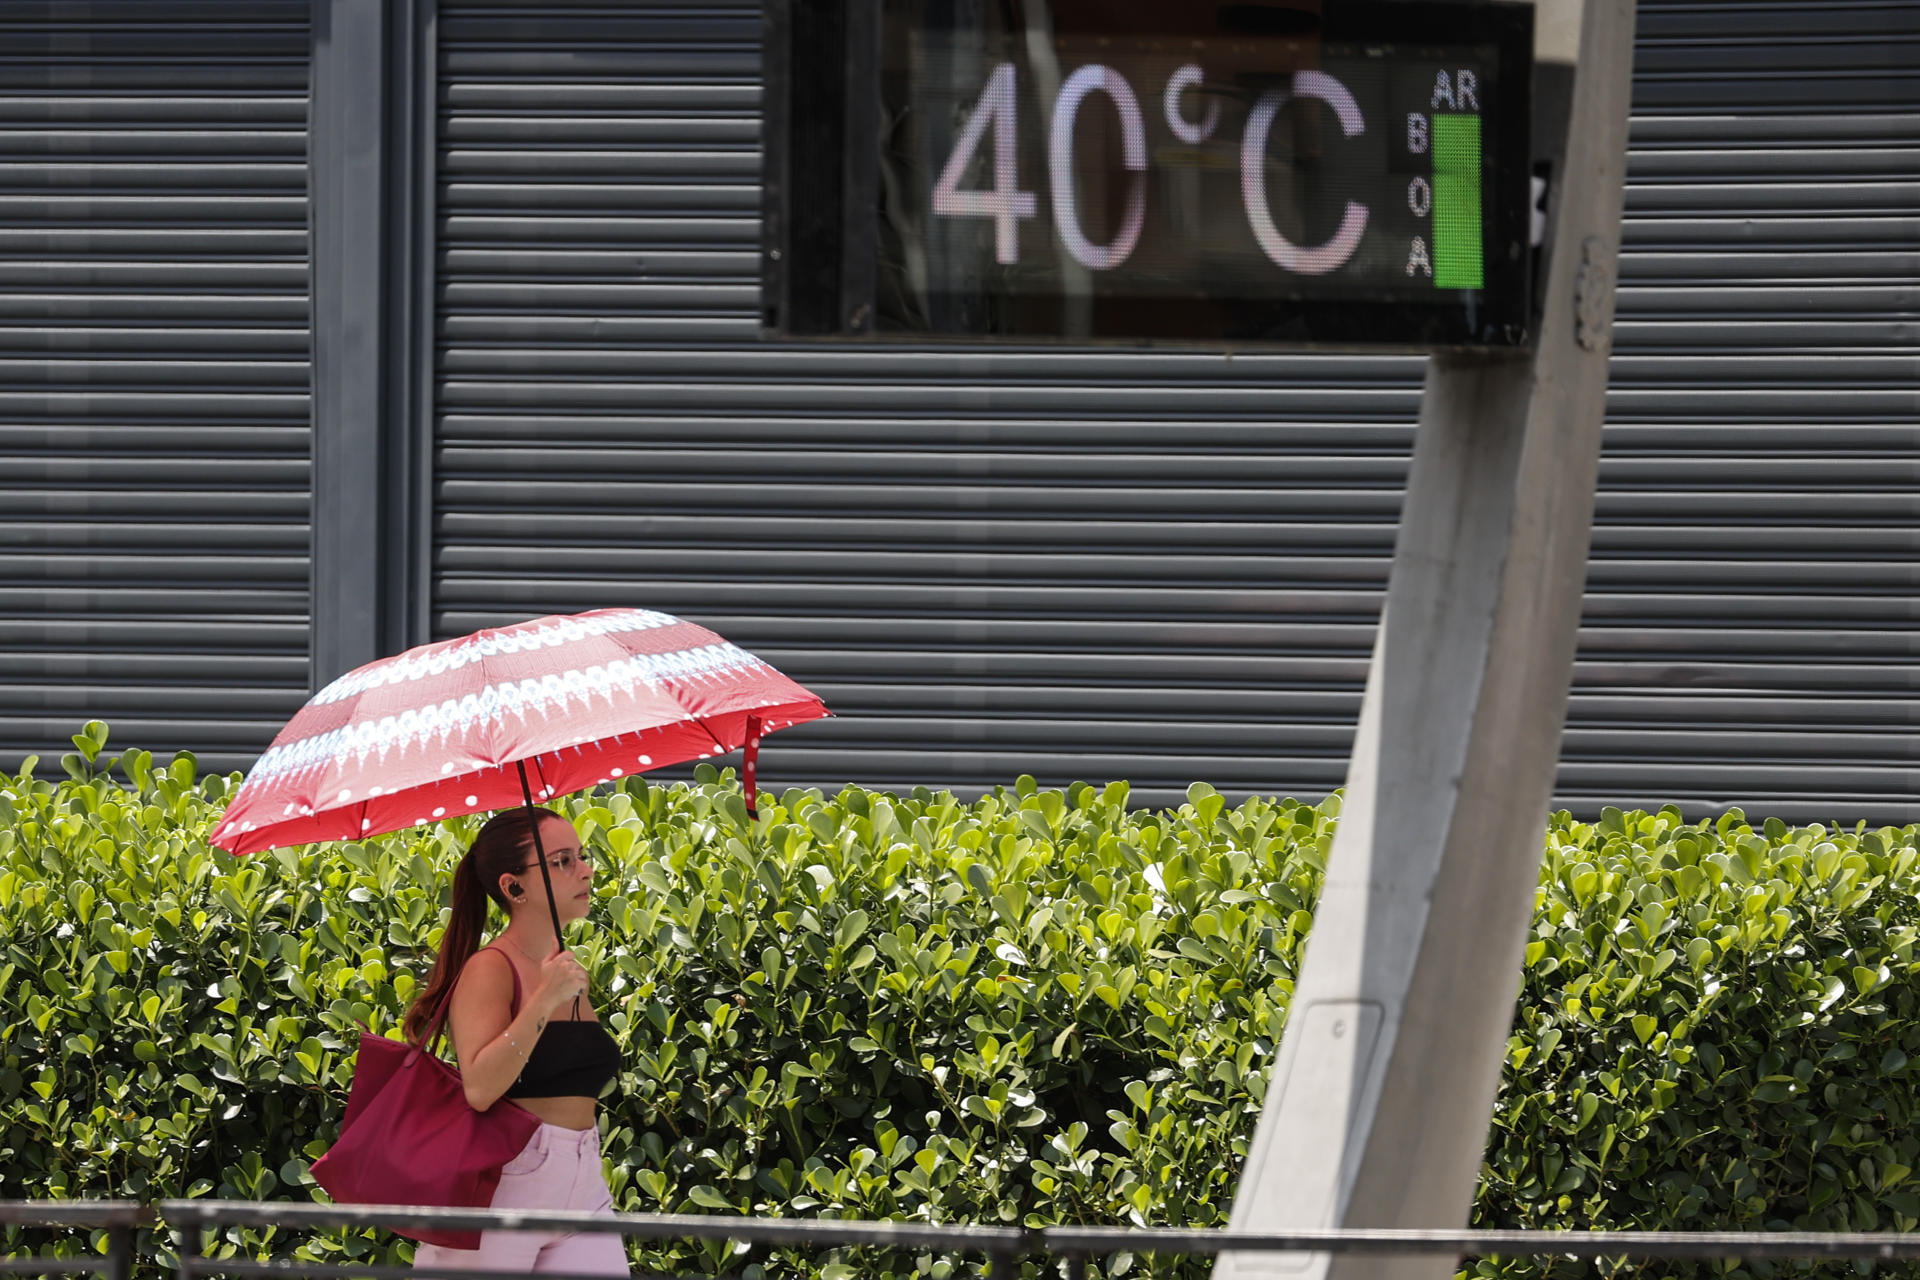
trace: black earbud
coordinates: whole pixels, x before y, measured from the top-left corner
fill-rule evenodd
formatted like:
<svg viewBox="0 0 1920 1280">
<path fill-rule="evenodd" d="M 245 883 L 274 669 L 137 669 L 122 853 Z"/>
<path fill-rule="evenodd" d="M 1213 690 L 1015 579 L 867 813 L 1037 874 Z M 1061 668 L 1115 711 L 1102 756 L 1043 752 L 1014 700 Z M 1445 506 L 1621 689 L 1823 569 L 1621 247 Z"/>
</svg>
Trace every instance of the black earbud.
<svg viewBox="0 0 1920 1280">
<path fill-rule="evenodd" d="M 523 887 L 516 883 L 511 886 L 510 890 L 511 896 L 517 899 L 525 896 L 525 891 Z"/>
</svg>

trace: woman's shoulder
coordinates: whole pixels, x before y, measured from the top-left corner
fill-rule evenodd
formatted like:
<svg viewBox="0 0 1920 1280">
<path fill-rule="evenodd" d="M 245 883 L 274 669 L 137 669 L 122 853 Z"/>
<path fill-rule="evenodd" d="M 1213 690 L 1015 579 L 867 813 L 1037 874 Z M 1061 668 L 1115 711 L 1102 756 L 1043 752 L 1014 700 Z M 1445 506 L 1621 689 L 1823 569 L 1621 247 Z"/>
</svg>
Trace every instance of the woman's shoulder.
<svg viewBox="0 0 1920 1280">
<path fill-rule="evenodd" d="M 455 997 L 462 1002 L 489 1003 L 509 1000 L 519 989 L 519 975 L 512 959 L 503 948 L 487 945 L 478 950 L 463 964 Z"/>
</svg>

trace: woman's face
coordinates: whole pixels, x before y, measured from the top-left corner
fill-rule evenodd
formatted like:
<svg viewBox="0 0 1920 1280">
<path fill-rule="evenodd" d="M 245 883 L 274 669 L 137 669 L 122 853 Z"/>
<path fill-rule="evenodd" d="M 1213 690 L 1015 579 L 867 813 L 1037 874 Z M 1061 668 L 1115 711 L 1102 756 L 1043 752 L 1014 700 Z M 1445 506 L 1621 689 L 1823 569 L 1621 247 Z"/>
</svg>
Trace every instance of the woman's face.
<svg viewBox="0 0 1920 1280">
<path fill-rule="evenodd" d="M 592 870 L 581 851 L 578 833 L 568 821 L 547 819 L 541 822 L 540 833 L 558 915 L 563 924 L 587 916 L 590 905 Z M 536 861 L 530 858 L 517 878 L 527 895 L 516 904 L 519 910 L 535 910 L 542 918 L 547 916 L 546 885 Z"/>
</svg>

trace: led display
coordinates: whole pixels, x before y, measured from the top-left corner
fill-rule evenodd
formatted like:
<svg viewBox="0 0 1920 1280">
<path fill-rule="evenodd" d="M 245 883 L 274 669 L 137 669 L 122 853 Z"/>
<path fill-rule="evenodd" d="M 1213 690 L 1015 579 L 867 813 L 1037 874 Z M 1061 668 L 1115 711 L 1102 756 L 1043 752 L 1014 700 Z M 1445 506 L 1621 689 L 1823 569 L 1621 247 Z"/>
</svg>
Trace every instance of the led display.
<svg viewBox="0 0 1920 1280">
<path fill-rule="evenodd" d="M 844 173 L 834 286 L 863 296 L 837 299 L 838 328 L 898 337 L 1235 342 L 1352 346 L 1518 345 L 1527 339 L 1531 5 L 1492 2 L 1143 3 L 1138 0 L 878 0 L 840 33 L 870 55 L 871 75 L 852 59 L 840 155 L 813 158 Z M 775 250 L 776 271 L 806 270 Z M 796 226 L 791 208 L 771 226 Z"/>
</svg>

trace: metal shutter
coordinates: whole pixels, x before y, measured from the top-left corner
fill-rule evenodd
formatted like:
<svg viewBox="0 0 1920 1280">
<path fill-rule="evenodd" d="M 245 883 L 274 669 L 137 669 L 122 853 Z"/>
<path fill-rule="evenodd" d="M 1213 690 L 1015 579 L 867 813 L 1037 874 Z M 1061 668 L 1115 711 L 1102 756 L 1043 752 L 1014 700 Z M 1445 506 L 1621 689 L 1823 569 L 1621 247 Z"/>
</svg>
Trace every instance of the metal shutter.
<svg viewBox="0 0 1920 1280">
<path fill-rule="evenodd" d="M 1385 578 L 1419 394 L 1417 360 L 1069 351 L 774 347 L 756 341 L 757 7 L 445 3 L 441 10 L 442 262 L 433 626 L 440 636 L 541 611 L 642 603 L 709 623 L 820 691 L 844 718 L 787 733 L 769 747 L 766 781 L 980 788 L 1029 771 L 1047 780 L 1131 778 L 1137 799 L 1164 803 L 1196 777 L 1226 789 L 1320 794 L 1341 782 Z M 1880 186 L 1831 182 L 1833 165 L 1788 145 L 1735 92 L 1759 96 L 1785 63 L 1851 59 L 1855 109 L 1899 88 L 1858 61 L 1910 67 L 1883 34 L 1915 7 L 1822 6 L 1816 18 L 1752 3 L 1643 9 L 1643 87 L 1656 93 L 1638 126 L 1616 385 L 1588 619 L 1562 784 L 1567 804 L 1739 801 L 1781 815 L 1888 817 L 1910 812 L 1912 687 L 1894 652 L 1912 641 L 1911 499 L 1895 487 L 1911 456 L 1912 361 L 1886 312 L 1911 269 Z M 1800 234 L 1839 237 L 1877 193 L 1882 236 L 1797 261 L 1784 291 L 1764 232 L 1795 208 L 1789 188 L 1822 205 Z M 1851 35 L 1820 45 L 1757 37 L 1739 15 L 1764 9 L 1779 26 L 1859 10 Z M 1665 64 L 1709 66 L 1713 103 L 1675 102 Z M 1913 175 L 1912 153 L 1883 142 L 1846 156 Z M 1862 271 L 1885 278 L 1878 300 L 1835 300 Z"/>
<path fill-rule="evenodd" d="M 1572 808 L 1676 798 L 1703 812 L 1730 803 L 1789 819 L 1920 821 L 1920 606 L 1920 144 L 1920 3 L 1853 0 L 1804 5 L 1755 0 L 1683 3 L 1641 3 L 1622 286 L 1601 500 L 1574 703 L 1563 752 L 1561 792 Z"/>
<path fill-rule="evenodd" d="M 164 3 L 13 0 L 0 8 L 0 653 L 0 758 L 71 750 L 66 738 L 91 716 L 109 721 L 116 745 L 193 750 L 213 767 L 244 767 L 306 694 L 308 448 L 306 187 L 307 5 L 301 0 Z"/>
</svg>

